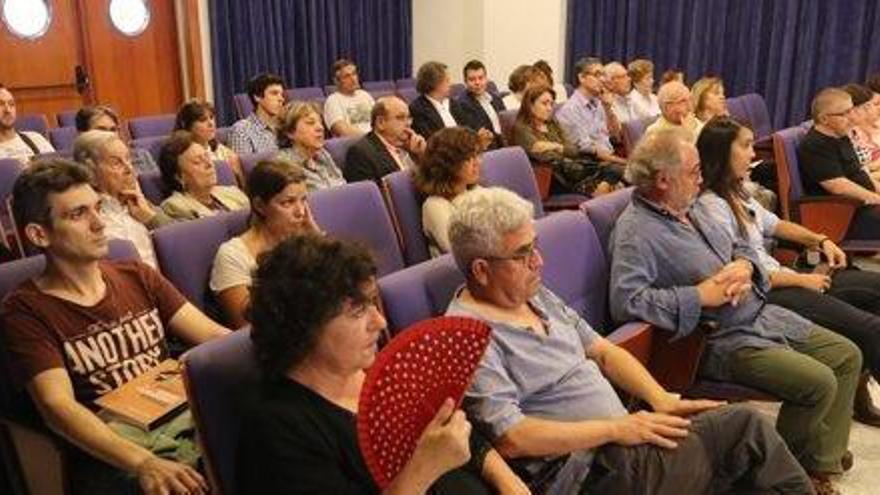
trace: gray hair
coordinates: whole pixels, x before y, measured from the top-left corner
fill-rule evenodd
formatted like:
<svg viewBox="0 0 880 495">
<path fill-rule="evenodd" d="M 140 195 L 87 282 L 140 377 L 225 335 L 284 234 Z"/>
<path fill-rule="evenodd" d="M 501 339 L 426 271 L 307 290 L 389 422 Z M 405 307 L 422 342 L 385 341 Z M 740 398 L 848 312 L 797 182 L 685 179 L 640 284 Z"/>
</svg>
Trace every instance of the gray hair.
<svg viewBox="0 0 880 495">
<path fill-rule="evenodd" d="M 74 141 L 73 150 L 73 159 L 77 162 L 86 165 L 94 174 L 98 162 L 104 158 L 106 148 L 113 142 L 122 140 L 116 133 L 102 130 L 90 130 L 80 134 Z"/>
<path fill-rule="evenodd" d="M 628 75 L 627 69 L 621 63 L 616 61 L 613 61 L 605 64 L 604 69 L 605 75 L 603 79 L 603 82 L 607 83 L 611 81 L 613 74 L 624 74 Z"/>
<path fill-rule="evenodd" d="M 638 144 L 629 157 L 624 176 L 626 181 L 640 189 L 651 189 L 655 184 L 657 176 L 660 172 L 674 170 L 681 166 L 682 160 L 682 148 L 685 143 L 691 142 L 691 135 L 685 130 L 681 128 L 673 128 L 652 132 L 645 136 Z"/>
<path fill-rule="evenodd" d="M 504 235 L 520 228 L 533 218 L 534 206 L 511 191 L 500 187 L 474 189 L 458 196 L 453 202 L 453 212 L 450 219 L 449 236 L 452 253 L 459 268 L 465 276 L 469 276 L 469 267 L 475 259 L 500 255 Z"/>
</svg>

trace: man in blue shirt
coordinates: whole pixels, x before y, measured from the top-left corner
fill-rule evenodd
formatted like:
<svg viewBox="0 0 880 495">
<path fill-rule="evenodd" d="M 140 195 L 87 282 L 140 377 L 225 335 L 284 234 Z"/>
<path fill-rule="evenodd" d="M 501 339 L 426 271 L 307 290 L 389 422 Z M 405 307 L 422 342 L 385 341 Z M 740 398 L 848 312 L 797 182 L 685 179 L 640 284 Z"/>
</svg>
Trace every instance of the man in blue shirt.
<svg viewBox="0 0 880 495">
<path fill-rule="evenodd" d="M 812 493 L 808 479 L 772 428 L 759 414 L 744 407 L 719 407 L 722 403 L 706 400 L 685 400 L 664 390 L 632 355 L 598 335 L 582 318 L 541 283 L 542 254 L 537 250 L 531 204 L 501 187 L 472 190 L 456 199 L 449 232 L 454 257 L 467 278 L 466 285 L 458 291 L 447 313 L 485 320 L 493 328 L 491 341 L 462 404 L 471 418 L 492 440 L 497 450 L 514 464 L 535 493 L 574 494 L 586 489 L 591 493 L 717 493 L 736 487 L 761 492 Z M 611 383 L 648 403 L 654 410 L 628 414 L 613 389 Z"/>
<path fill-rule="evenodd" d="M 863 359 L 854 343 L 781 307 L 765 303 L 769 283 L 756 252 L 745 242 L 734 237 L 714 221 L 703 199 L 697 199 L 702 181 L 699 156 L 686 129 L 659 130 L 645 137 L 631 155 L 625 175 L 636 188 L 633 199 L 617 221 L 610 244 L 613 250 L 609 298 L 612 314 L 617 321 L 642 320 L 674 332 L 677 338 L 702 330 L 701 323 L 711 325 L 700 373 L 718 380 L 733 381 L 768 392 L 783 401 L 776 427 L 797 459 L 813 478 L 819 493 L 835 493 L 827 478 L 851 466 L 851 455 L 847 451 L 854 395 Z"/>
</svg>

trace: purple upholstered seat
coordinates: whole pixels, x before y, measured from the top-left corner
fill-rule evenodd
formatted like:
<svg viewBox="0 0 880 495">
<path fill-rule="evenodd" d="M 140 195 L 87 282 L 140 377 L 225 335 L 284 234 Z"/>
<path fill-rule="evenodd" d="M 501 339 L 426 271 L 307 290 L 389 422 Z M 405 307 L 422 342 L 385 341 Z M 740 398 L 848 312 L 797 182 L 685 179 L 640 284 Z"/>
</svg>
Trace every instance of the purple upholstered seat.
<svg viewBox="0 0 880 495">
<path fill-rule="evenodd" d="M 384 80 L 382 81 L 368 81 L 361 84 L 362 89 L 372 94 L 373 91 L 377 91 L 393 93 L 396 89 L 395 81 L 389 80 Z"/>
<path fill-rule="evenodd" d="M 599 238 L 600 244 L 605 251 L 609 248 L 608 242 L 616 221 L 619 216 L 630 202 L 634 188 L 627 188 L 592 199 L 582 204 L 581 209 L 587 216 L 593 225 Z"/>
<path fill-rule="evenodd" d="M 131 143 L 132 147 L 143 149 L 149 152 L 153 159 L 158 162 L 160 152 L 162 147 L 168 138 L 168 135 L 161 135 L 159 136 L 151 136 L 133 139 Z"/>
<path fill-rule="evenodd" d="M 649 117 L 642 119 L 636 119 L 623 123 L 623 141 L 627 154 L 631 153 L 647 129 L 658 117 Z"/>
<path fill-rule="evenodd" d="M 535 217 L 539 218 L 544 215 L 544 211 L 541 197 L 530 161 L 524 150 L 517 146 L 513 146 L 485 152 L 482 156 L 481 183 L 486 186 L 500 186 L 515 192 L 521 197 L 533 203 L 535 210 Z"/>
<path fill-rule="evenodd" d="M 75 118 L 78 110 L 69 110 L 56 113 L 56 120 L 59 127 L 76 127 Z"/>
<path fill-rule="evenodd" d="M 128 126 L 132 139 L 137 139 L 154 136 L 166 136 L 172 133 L 175 124 L 176 114 L 163 114 L 161 115 L 156 115 L 132 118 L 128 120 Z"/>
<path fill-rule="evenodd" d="M 138 181 L 144 196 L 154 204 L 159 205 L 169 194 L 162 179 L 161 172 L 157 170 L 155 171 L 138 173 Z M 236 185 L 235 176 L 229 164 L 225 161 L 215 161 L 214 163 L 217 170 L 217 180 L 218 184 L 227 186 Z"/>
<path fill-rule="evenodd" d="M 447 254 L 380 278 L 378 283 L 389 330 L 392 336 L 412 324 L 427 318 L 443 314 L 457 287 L 464 283 L 464 278 L 455 263 L 451 255 Z"/>
<path fill-rule="evenodd" d="M 421 208 L 423 201 L 421 195 L 415 187 L 411 173 L 407 171 L 398 171 L 383 177 L 383 185 L 386 198 L 394 224 L 401 238 L 404 259 L 407 267 L 429 259 L 430 255 L 423 230 Z"/>
<path fill-rule="evenodd" d="M 233 95 L 233 102 L 236 113 L 240 119 L 246 117 L 253 112 L 254 108 L 252 103 L 249 97 L 246 93 L 239 93 Z"/>
<path fill-rule="evenodd" d="M 239 155 L 243 172 L 246 178 L 251 172 L 260 161 L 270 159 L 275 156 L 276 152 L 274 151 L 259 152 L 261 153 L 245 154 Z"/>
<path fill-rule="evenodd" d="M 75 127 L 60 127 L 49 129 L 49 140 L 56 151 L 67 151 L 72 150 L 74 141 L 78 134 L 78 132 Z"/>
<path fill-rule="evenodd" d="M 160 228 L 153 232 L 153 239 L 156 253 L 162 273 L 182 292 L 190 302 L 203 311 L 207 308 L 208 298 L 208 284 L 212 267 L 216 253 L 222 243 L 244 231 L 249 210 L 236 211 L 190 221 L 174 223 Z"/>
<path fill-rule="evenodd" d="M 362 136 L 350 136 L 346 137 L 331 138 L 325 141 L 324 146 L 333 159 L 335 163 L 341 170 L 345 170 L 345 159 L 349 148 L 359 140 Z"/>
<path fill-rule="evenodd" d="M 449 97 L 456 100 L 460 98 L 467 90 L 466 84 L 461 83 L 455 83 L 450 86 L 450 93 Z"/>
<path fill-rule="evenodd" d="M 309 203 L 317 223 L 328 234 L 341 239 L 359 241 L 368 247 L 375 257 L 379 276 L 403 269 L 404 263 L 398 239 L 377 185 L 371 181 L 363 181 L 317 191 L 309 195 Z"/>
<path fill-rule="evenodd" d="M 228 146 L 228 141 L 230 130 L 231 132 L 231 127 L 220 127 L 216 129 L 216 138 L 218 142 Z"/>
<path fill-rule="evenodd" d="M 774 131 L 770 114 L 764 98 L 759 93 L 749 93 L 736 98 L 738 101 L 736 108 L 729 108 L 730 115 L 741 123 L 748 126 L 754 131 L 756 140 L 764 139 L 771 135 Z"/>
<path fill-rule="evenodd" d="M 408 88 L 415 88 L 416 82 L 415 78 L 402 78 L 395 81 L 395 85 L 397 89 Z"/>
<path fill-rule="evenodd" d="M 246 328 L 237 331 L 227 336 L 199 345 L 185 354 L 183 358 L 185 380 L 190 408 L 193 413 L 201 444 L 213 493 L 228 494 L 237 493 L 236 480 L 237 448 L 245 405 L 249 403 L 252 396 L 259 390 L 260 374 L 250 337 L 251 330 Z"/>
<path fill-rule="evenodd" d="M 314 86 L 310 87 L 306 87 L 290 88 L 285 90 L 284 93 L 286 101 L 308 101 L 319 100 L 323 101 L 330 93 L 326 93 L 321 87 Z"/>
<path fill-rule="evenodd" d="M 397 95 L 401 98 L 408 104 L 415 100 L 419 95 L 414 87 L 401 87 L 399 85 L 396 91 Z"/>
<path fill-rule="evenodd" d="M 48 137 L 48 129 L 49 131 L 48 120 L 44 114 L 38 114 L 33 113 L 29 114 L 21 114 L 16 117 L 15 128 L 19 131 L 33 131 L 41 134 L 45 137 Z"/>
</svg>

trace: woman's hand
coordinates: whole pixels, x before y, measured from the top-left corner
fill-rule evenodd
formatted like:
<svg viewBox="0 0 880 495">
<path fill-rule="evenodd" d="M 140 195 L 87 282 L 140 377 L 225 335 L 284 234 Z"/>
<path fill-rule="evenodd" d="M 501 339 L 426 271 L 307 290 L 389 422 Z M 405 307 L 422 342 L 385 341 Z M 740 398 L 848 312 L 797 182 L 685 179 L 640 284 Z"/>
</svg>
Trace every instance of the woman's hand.
<svg viewBox="0 0 880 495">
<path fill-rule="evenodd" d="M 802 287 L 822 293 L 823 293 L 831 287 L 831 277 L 820 274 L 798 274 L 798 285 Z"/>
<path fill-rule="evenodd" d="M 470 458 L 470 452 L 469 439 L 471 431 L 471 426 L 462 410 L 454 410 L 454 404 L 451 399 L 447 399 L 422 434 L 418 442 L 414 453 L 411 462 L 425 463 L 427 468 L 437 476 L 441 475 L 466 463 Z"/>
</svg>

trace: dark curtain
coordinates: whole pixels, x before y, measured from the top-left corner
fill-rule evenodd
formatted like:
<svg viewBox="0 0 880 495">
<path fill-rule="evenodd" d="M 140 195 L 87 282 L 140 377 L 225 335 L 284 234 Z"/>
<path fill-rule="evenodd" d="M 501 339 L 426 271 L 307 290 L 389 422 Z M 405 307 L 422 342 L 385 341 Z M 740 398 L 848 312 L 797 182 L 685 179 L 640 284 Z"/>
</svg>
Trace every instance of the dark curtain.
<svg viewBox="0 0 880 495">
<path fill-rule="evenodd" d="M 707 73 L 722 76 L 729 97 L 756 91 L 764 96 L 776 127 L 793 125 L 808 118 L 810 101 L 817 90 L 827 86 L 864 81 L 867 74 L 880 69 L 880 1 L 871 0 L 568 0 L 567 74 L 572 74 L 573 62 L 583 55 L 599 56 L 605 61 L 617 60 L 625 62 L 643 56 L 654 61 L 658 80 L 664 69 L 678 67 L 685 71 L 689 84 Z"/>
<path fill-rule="evenodd" d="M 337 58 L 346 57 L 353 59 L 358 65 L 361 81 L 395 79 L 411 75 L 412 42 L 411 0 L 211 0 L 210 11 L 215 102 L 219 122 L 229 125 L 234 119 L 232 94 L 243 92 L 247 79 L 260 72 L 269 71 L 282 75 L 288 87 L 323 86 L 332 83 L 331 65 Z"/>
</svg>

